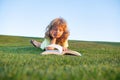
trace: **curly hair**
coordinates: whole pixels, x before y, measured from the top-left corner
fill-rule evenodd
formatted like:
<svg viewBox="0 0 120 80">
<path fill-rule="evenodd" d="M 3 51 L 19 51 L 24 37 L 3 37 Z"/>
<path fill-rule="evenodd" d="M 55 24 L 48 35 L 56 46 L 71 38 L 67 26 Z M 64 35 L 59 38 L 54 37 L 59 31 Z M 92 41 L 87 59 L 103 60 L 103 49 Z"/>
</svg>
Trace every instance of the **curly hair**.
<svg viewBox="0 0 120 80">
<path fill-rule="evenodd" d="M 58 27 L 62 27 L 63 29 L 63 33 L 61 37 L 56 40 L 56 44 L 58 44 L 62 46 L 63 46 L 63 45 L 66 40 L 66 38 L 67 40 L 70 33 L 68 29 L 66 21 L 62 18 L 57 18 L 53 20 L 52 20 L 48 26 L 46 27 L 45 38 L 50 38 L 48 39 L 52 40 L 52 36 L 50 35 L 50 31 L 53 27 L 57 26 Z"/>
</svg>

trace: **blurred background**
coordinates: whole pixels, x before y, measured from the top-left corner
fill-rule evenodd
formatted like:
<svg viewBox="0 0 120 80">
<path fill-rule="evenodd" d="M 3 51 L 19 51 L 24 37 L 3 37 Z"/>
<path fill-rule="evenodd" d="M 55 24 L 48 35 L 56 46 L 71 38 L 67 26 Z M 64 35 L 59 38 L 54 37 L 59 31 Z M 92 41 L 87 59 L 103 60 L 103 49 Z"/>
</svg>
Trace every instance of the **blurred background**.
<svg viewBox="0 0 120 80">
<path fill-rule="evenodd" d="M 120 42 L 120 1 L 118 0 L 74 0 L 76 1 L 68 0 L 23 0 L 0 0 L 0 35 L 12 35 L 19 36 L 38 37 L 44 37 L 45 29 L 46 27 L 54 18 L 61 17 L 65 19 L 67 21 L 70 32 L 70 36 L 69 39 L 74 40 L 96 41 L 105 41 L 116 42 Z"/>
</svg>

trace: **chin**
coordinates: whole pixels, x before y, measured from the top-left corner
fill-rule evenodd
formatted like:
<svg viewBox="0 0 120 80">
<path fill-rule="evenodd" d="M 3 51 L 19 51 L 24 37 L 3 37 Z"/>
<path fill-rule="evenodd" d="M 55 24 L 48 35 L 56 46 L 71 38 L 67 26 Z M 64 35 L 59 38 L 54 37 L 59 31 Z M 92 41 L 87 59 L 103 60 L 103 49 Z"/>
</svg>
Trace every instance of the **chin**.
<svg viewBox="0 0 120 80">
<path fill-rule="evenodd" d="M 55 37 L 58 38 L 60 38 L 60 36 Z"/>
</svg>

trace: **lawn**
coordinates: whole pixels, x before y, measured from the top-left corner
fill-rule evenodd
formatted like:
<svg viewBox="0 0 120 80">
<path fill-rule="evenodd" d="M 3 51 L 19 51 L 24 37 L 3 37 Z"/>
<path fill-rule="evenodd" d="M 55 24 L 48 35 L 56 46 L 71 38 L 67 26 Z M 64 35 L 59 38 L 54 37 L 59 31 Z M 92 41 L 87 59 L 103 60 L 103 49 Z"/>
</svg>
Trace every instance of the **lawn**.
<svg viewBox="0 0 120 80">
<path fill-rule="evenodd" d="M 69 48 L 73 50 L 75 50 L 81 53 L 82 55 L 81 57 L 77 56 L 63 55 L 65 56 L 55 55 L 41 55 L 39 54 L 43 51 L 41 49 L 33 47 L 30 43 L 29 44 L 30 39 L 34 39 L 38 41 L 42 41 L 43 39 L 44 38 L 30 37 L 12 36 L 0 35 L 0 80 L 120 80 L 120 42 L 105 42 L 89 41 L 85 41 L 69 40 Z"/>
</svg>

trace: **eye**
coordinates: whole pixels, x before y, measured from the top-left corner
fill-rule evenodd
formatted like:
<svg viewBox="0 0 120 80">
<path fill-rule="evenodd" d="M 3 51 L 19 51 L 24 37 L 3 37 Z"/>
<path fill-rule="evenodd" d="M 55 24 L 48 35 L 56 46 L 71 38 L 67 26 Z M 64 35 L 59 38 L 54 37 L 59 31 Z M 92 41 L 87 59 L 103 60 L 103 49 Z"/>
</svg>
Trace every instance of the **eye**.
<svg viewBox="0 0 120 80">
<path fill-rule="evenodd" d="M 63 30 L 64 29 L 60 29 L 58 30 L 62 32 Z"/>
</svg>

